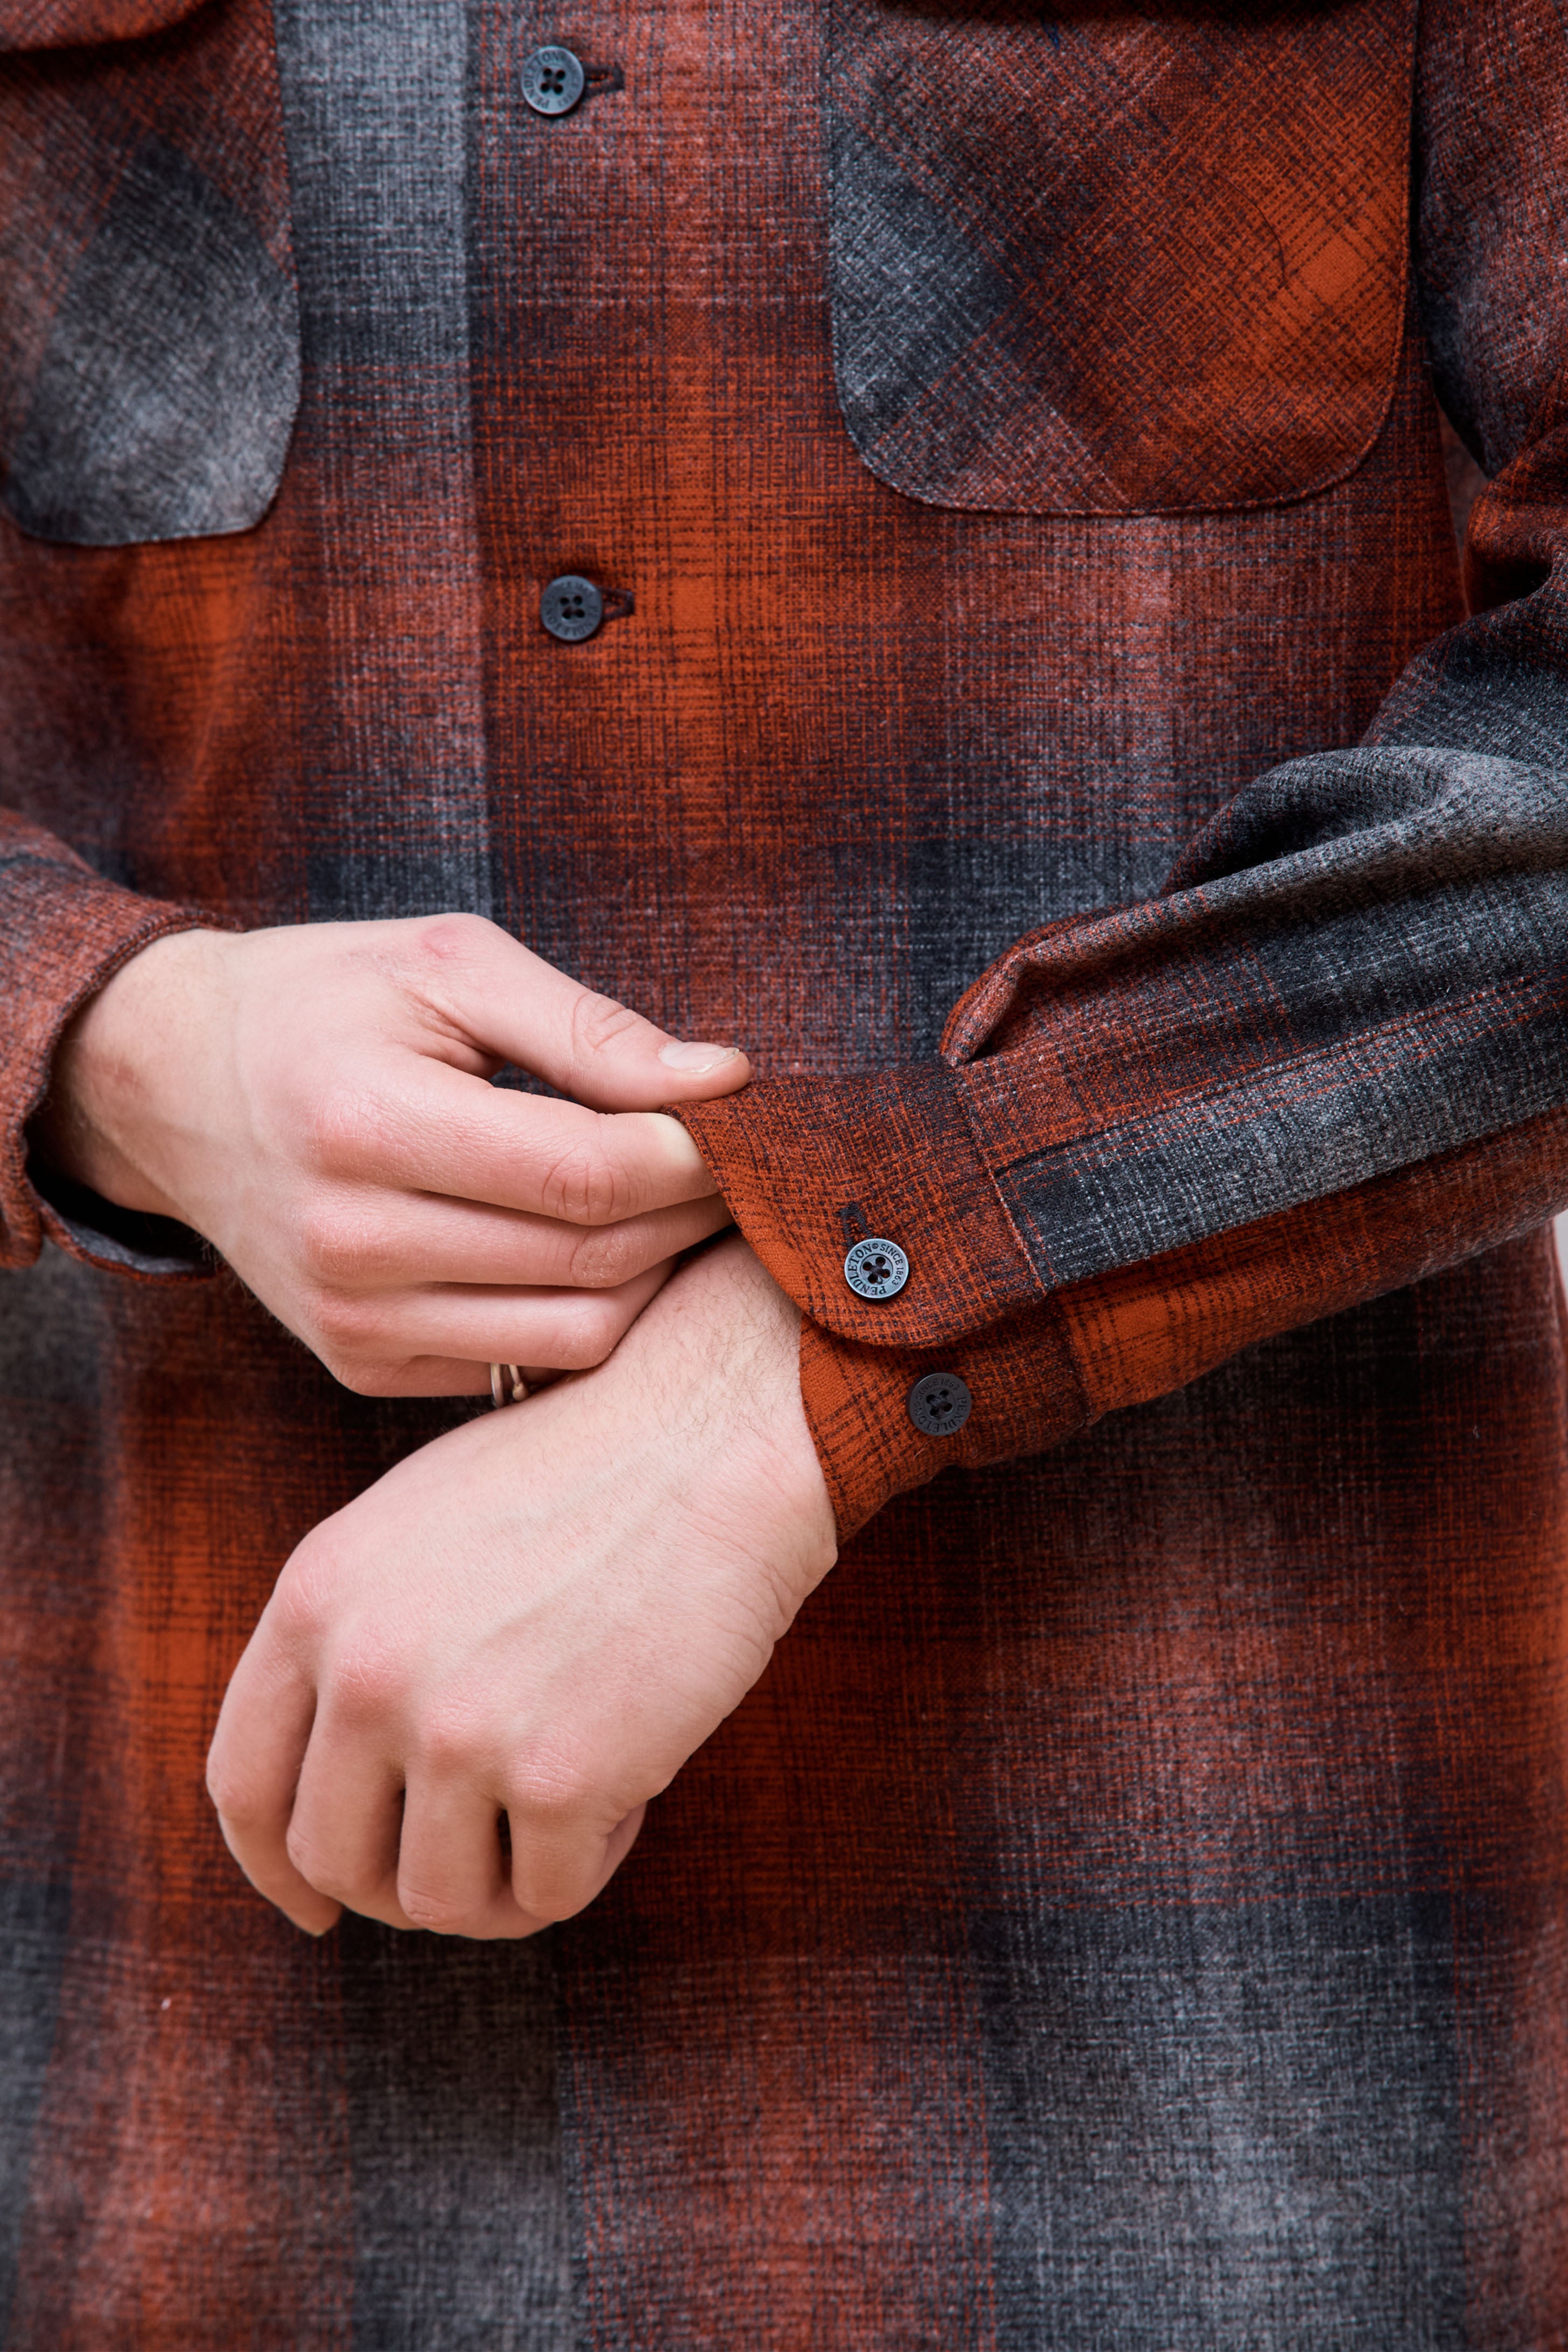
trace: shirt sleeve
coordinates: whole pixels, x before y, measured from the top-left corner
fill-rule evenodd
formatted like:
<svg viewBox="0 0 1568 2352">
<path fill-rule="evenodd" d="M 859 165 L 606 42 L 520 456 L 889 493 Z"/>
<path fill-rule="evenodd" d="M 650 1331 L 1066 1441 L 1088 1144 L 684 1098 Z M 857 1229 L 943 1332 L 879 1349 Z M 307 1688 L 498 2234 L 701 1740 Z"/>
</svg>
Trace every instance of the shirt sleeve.
<svg viewBox="0 0 1568 2352">
<path fill-rule="evenodd" d="M 1472 513 L 1465 559 L 1471 618 L 1427 649 L 1399 679 L 1361 746 L 1279 766 L 1240 793 L 1194 841 L 1153 898 L 1054 922 L 1017 942 L 964 993 L 931 1061 L 826 1082 L 781 1077 L 682 1112 L 753 1247 L 803 1310 L 802 1390 L 844 1530 L 950 1462 L 985 1463 L 1049 1444 L 1106 1411 L 1167 1391 L 1255 1341 L 1415 1279 L 1542 1223 L 1568 1202 L 1568 77 L 1538 69 L 1562 37 L 1546 0 L 1443 1 L 1423 13 L 1416 292 L 1440 400 L 1494 483 Z M 846 1250 L 860 1235 L 893 1242 L 909 1263 L 902 1287 L 864 1298 L 846 1280 Z M 924 1429 L 917 1383 L 934 1375 L 968 1394 L 968 1419 Z"/>
<path fill-rule="evenodd" d="M 74 1255 L 142 1278 L 192 1279 L 211 1272 L 214 1264 L 196 1235 L 170 1220 L 126 1211 L 29 1167 L 26 1129 L 46 1096 L 54 1050 L 68 1020 L 126 961 L 159 937 L 211 921 L 195 909 L 141 897 L 99 877 L 58 839 L 8 811 L 0 810 L 0 1267 L 31 1264 L 47 1237 Z"/>
</svg>

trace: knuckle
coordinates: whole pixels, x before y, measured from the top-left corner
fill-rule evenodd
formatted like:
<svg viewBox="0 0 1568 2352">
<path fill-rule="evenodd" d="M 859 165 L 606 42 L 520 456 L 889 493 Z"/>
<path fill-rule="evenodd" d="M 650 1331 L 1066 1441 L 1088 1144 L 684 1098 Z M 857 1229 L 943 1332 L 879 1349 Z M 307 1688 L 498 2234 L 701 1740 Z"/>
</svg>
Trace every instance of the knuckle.
<svg viewBox="0 0 1568 2352">
<path fill-rule="evenodd" d="M 574 1916 L 592 1899 L 595 1882 L 589 1869 L 565 1862 L 548 1864 L 524 1858 L 514 1863 L 511 1877 L 511 1891 L 517 1906 L 542 1926 L 558 1923 Z"/>
<path fill-rule="evenodd" d="M 639 1016 L 617 1001 L 596 992 L 584 991 L 574 1000 L 570 1016 L 570 1037 L 574 1055 L 585 1058 L 598 1055 L 627 1034 L 643 1026 Z"/>
<path fill-rule="evenodd" d="M 350 1360 L 372 1354 L 384 1327 L 384 1310 L 378 1300 L 330 1286 L 316 1288 L 310 1303 L 310 1322 L 323 1356 Z"/>
<path fill-rule="evenodd" d="M 441 1779 L 468 1776 L 481 1759 L 483 1743 L 472 1712 L 458 1705 L 449 1704 L 427 1709 L 416 1730 L 416 1748 L 421 1765 L 430 1776 Z"/>
<path fill-rule="evenodd" d="M 624 1332 L 626 1318 L 619 1301 L 609 1296 L 588 1293 L 559 1308 L 553 1321 L 549 1356 L 553 1368 L 564 1371 L 585 1370 L 602 1364 L 614 1350 Z"/>
<path fill-rule="evenodd" d="M 332 1659 L 322 1686 L 322 1697 L 335 1717 L 353 1728 L 398 1718 L 404 1714 L 410 1679 L 410 1664 L 399 1647 L 367 1632 L 360 1632 L 343 1643 Z"/>
<path fill-rule="evenodd" d="M 442 967 L 465 961 L 482 951 L 496 936 L 496 927 L 484 917 L 462 910 L 450 910 L 418 920 L 412 941 L 419 954 Z"/>
<path fill-rule="evenodd" d="M 570 1223 L 598 1226 L 619 1221 L 629 1212 L 628 1189 L 622 1174 L 602 1151 L 587 1144 L 577 1144 L 562 1152 L 544 1171 L 542 1187 L 546 1213 Z"/>
<path fill-rule="evenodd" d="M 475 1914 L 466 1906 L 438 1893 L 399 1881 L 397 1893 L 399 1905 L 411 1926 L 429 1932 L 458 1936 L 472 1934 L 479 1923 Z"/>
<path fill-rule="evenodd" d="M 507 1775 L 507 1811 L 511 1822 L 514 1849 L 521 1847 L 529 1834 L 560 1835 L 579 1827 L 601 1809 L 600 1792 L 585 1760 L 540 1750 L 519 1759 Z"/>
<path fill-rule="evenodd" d="M 219 1817 L 241 1833 L 259 1828 L 268 1818 L 268 1810 L 254 1784 L 226 1760 L 215 1755 L 208 1759 L 205 1780 L 208 1797 Z"/>
<path fill-rule="evenodd" d="M 291 1822 L 283 1843 L 289 1863 L 301 1878 L 319 1894 L 349 1905 L 363 1901 L 374 1890 L 369 1882 L 363 1882 L 314 1843 L 306 1833 Z"/>
<path fill-rule="evenodd" d="M 514 1874 L 512 1893 L 519 1908 L 542 1928 L 563 1923 L 584 1907 L 586 1896 L 577 1899 L 552 1882 L 535 1883 Z"/>
<path fill-rule="evenodd" d="M 487 992 L 493 980 L 496 948 L 508 936 L 486 918 L 458 910 L 451 910 L 411 921 L 395 976 L 405 999 L 441 1029 L 467 1038 L 476 987 Z"/>
<path fill-rule="evenodd" d="M 375 1271 L 374 1241 L 367 1221 L 337 1200 L 312 1201 L 300 1213 L 298 1233 L 299 1252 L 309 1275 L 318 1283 L 326 1286 L 353 1281 Z"/>
<path fill-rule="evenodd" d="M 330 1535 L 318 1528 L 303 1540 L 286 1563 L 268 1608 L 279 1639 L 286 1651 L 310 1654 L 328 1622 L 331 1591 L 335 1580 L 337 1555 Z"/>
<path fill-rule="evenodd" d="M 302 1114 L 302 1148 L 306 1161 L 327 1172 L 353 1172 L 375 1160 L 384 1139 L 385 1118 L 374 1095 L 366 1089 L 339 1084 L 328 1088 L 311 1099 Z"/>
<path fill-rule="evenodd" d="M 591 1290 L 616 1288 L 642 1270 L 644 1255 L 639 1237 L 621 1223 L 590 1229 L 573 1245 L 568 1277 L 574 1286 Z"/>
<path fill-rule="evenodd" d="M 285 1850 L 291 1864 L 307 1882 L 323 1893 L 335 1893 L 335 1889 L 323 1883 L 329 1874 L 308 1839 L 295 1824 L 290 1823 L 284 1839 Z"/>
</svg>

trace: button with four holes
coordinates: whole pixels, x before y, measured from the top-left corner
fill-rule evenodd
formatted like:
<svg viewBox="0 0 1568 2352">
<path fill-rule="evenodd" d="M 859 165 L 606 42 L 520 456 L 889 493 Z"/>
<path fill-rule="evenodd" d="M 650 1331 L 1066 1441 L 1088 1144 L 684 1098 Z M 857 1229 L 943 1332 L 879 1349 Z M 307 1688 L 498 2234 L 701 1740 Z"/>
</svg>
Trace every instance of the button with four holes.
<svg viewBox="0 0 1568 2352">
<path fill-rule="evenodd" d="M 946 1437 L 961 1430 L 971 1415 L 973 1399 L 966 1383 L 954 1373 L 936 1372 L 923 1376 L 910 1391 L 906 1405 L 911 1421 L 921 1433 L 937 1437 Z"/>
<path fill-rule="evenodd" d="M 562 575 L 549 582 L 541 597 L 540 616 L 544 629 L 554 637 L 565 643 L 580 643 L 595 635 L 605 617 L 605 595 L 594 582 L 581 575 Z"/>
<path fill-rule="evenodd" d="M 586 72 L 579 58 L 567 47 L 552 45 L 536 49 L 524 60 L 521 75 L 521 90 L 526 104 L 535 112 L 549 118 L 568 114 L 581 100 L 586 83 Z"/>
<path fill-rule="evenodd" d="M 903 1288 L 910 1276 L 910 1261 L 899 1244 L 882 1237 L 868 1237 L 854 1244 L 844 1260 L 844 1273 L 849 1287 L 861 1297 L 877 1300 L 892 1297 Z"/>
</svg>

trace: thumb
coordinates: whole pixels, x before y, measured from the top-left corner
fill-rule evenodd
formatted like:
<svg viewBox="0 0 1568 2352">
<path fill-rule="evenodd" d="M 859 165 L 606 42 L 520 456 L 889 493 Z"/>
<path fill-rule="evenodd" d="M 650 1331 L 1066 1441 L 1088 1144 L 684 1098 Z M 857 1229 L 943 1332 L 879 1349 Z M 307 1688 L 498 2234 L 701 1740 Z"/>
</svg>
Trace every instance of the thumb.
<svg viewBox="0 0 1568 2352">
<path fill-rule="evenodd" d="M 750 1080 L 752 1067 L 743 1051 L 724 1044 L 677 1039 L 612 998 L 590 991 L 495 927 L 487 925 L 489 939 L 476 944 L 475 968 L 466 975 L 469 1034 L 479 1042 L 590 1108 L 612 1111 L 656 1109 L 668 1104 L 711 1098 L 733 1091 Z"/>
</svg>

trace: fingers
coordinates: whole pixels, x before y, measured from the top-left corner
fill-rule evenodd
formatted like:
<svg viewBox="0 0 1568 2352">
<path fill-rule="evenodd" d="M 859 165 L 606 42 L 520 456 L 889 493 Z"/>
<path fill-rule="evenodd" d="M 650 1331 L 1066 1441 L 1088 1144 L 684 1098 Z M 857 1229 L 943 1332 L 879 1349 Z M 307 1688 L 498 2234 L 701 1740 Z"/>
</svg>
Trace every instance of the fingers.
<svg viewBox="0 0 1568 2352">
<path fill-rule="evenodd" d="M 468 1375 L 492 1361 L 550 1367 L 563 1371 L 586 1370 L 604 1362 L 674 1269 L 668 1259 L 612 1290 L 511 1290 L 458 1286 L 363 1297 L 344 1297 L 320 1302 L 303 1336 L 338 1381 L 363 1395 L 479 1393 L 486 1382 Z M 409 1385 L 404 1376 L 411 1363 L 438 1360 L 461 1362 L 468 1370 L 457 1387 Z"/>
<path fill-rule="evenodd" d="M 510 1822 L 503 1845 L 503 1812 L 496 1798 L 473 1780 L 427 1776 L 412 1780 L 406 1803 L 396 1873 L 396 1898 L 409 1923 L 437 1932 L 485 1938 L 526 1937 L 549 1923 L 549 1916 L 525 1910 L 515 1898 L 510 1876 Z"/>
<path fill-rule="evenodd" d="M 593 1902 L 619 1867 L 638 1835 L 647 1811 L 646 1802 L 637 1804 L 606 1832 L 597 1827 L 592 1819 L 575 1822 L 557 1817 L 551 1807 L 531 1813 L 525 1803 L 514 1802 L 509 1811 L 512 1846 L 511 1891 L 520 1911 L 550 1922 L 569 1918 Z"/>
<path fill-rule="evenodd" d="M 486 1203 L 578 1225 L 604 1225 L 713 1195 L 714 1179 L 680 1123 L 654 1110 L 608 1116 L 578 1104 L 500 1088 L 435 1058 L 399 1055 L 384 1059 L 366 1074 L 356 1092 L 323 1106 L 317 1118 L 315 1158 L 322 1174 Z"/>
<path fill-rule="evenodd" d="M 296 1786 L 311 1732 L 315 1707 L 314 1685 L 304 1674 L 288 1669 L 264 1634 L 265 1621 L 238 1666 L 225 1700 L 208 1758 L 207 1786 L 228 1848 L 252 1885 L 307 1933 L 324 1934 L 337 1920 L 341 1906 L 310 1885 L 289 1855 L 288 1835 Z"/>
<path fill-rule="evenodd" d="M 396 1869 L 396 1900 L 406 1921 L 436 1931 L 475 1937 L 521 1937 L 572 1916 L 595 1899 L 634 1843 L 647 1810 L 641 1803 L 606 1827 L 595 1791 L 568 1801 L 556 1791 L 522 1793 L 515 1787 L 500 1799 L 464 1763 L 410 1775 Z"/>
<path fill-rule="evenodd" d="M 575 1100 L 602 1110 L 651 1110 L 667 1102 L 710 1097 L 743 1086 L 751 1073 L 746 1055 L 730 1045 L 678 1040 L 617 1002 L 588 991 L 493 925 L 471 917 L 451 914 L 423 923 L 412 943 L 415 984 L 433 1008 L 491 1052 L 540 1076 Z"/>
<path fill-rule="evenodd" d="M 342 1724 L 334 1727 L 319 1715 L 300 1775 L 287 1835 L 288 1858 L 297 1874 L 321 1895 L 361 1915 L 400 1927 L 411 1924 L 402 1912 L 397 1896 L 397 1867 L 404 1799 L 400 1775 L 372 1740 L 344 1735 Z"/>
<path fill-rule="evenodd" d="M 675 1267 L 675 1251 L 689 1247 L 730 1221 L 718 1196 L 605 1228 L 580 1228 L 477 1204 L 385 1194 L 371 1208 L 345 1195 L 328 1205 L 302 1238 L 306 1280 L 281 1317 L 341 1382 L 362 1394 L 402 1396 L 482 1394 L 488 1377 L 478 1369 L 497 1360 L 563 1371 L 586 1370 L 604 1361 Z"/>
<path fill-rule="evenodd" d="M 402 1796 L 381 1764 L 354 1759 L 351 1747 L 322 1738 L 321 1760 L 308 1757 L 289 1834 L 289 1850 L 312 1884 L 342 1906 L 395 1926 L 479 1939 L 522 1938 L 587 1906 L 612 1876 L 638 1834 L 646 1809 L 640 1804 L 605 1832 L 587 1822 L 535 1828 L 520 1806 L 508 1812 L 477 1778 L 415 1773 Z M 518 1898 L 521 1887 L 532 1896 L 532 1905 Z"/>
<path fill-rule="evenodd" d="M 276 1775 L 265 1825 L 219 1810 L 225 1835 L 253 1884 L 300 1925 L 321 1931 L 344 1908 L 390 1925 L 479 1938 L 523 1937 L 583 1908 L 600 1892 L 637 1838 L 646 1808 L 640 1804 L 605 1831 L 593 1817 L 593 1800 L 564 1801 L 554 1792 L 504 1802 L 488 1791 L 467 1756 L 436 1757 L 412 1770 L 405 1792 L 365 1722 L 365 1694 L 355 1694 L 351 1681 L 337 1687 L 332 1706 L 316 1715 L 290 1804 L 279 1802 L 284 1780 Z M 250 1740 L 262 1728 L 242 1703 L 225 1742 Z M 248 1751 L 253 1767 L 268 1763 L 259 1746 Z"/>
<path fill-rule="evenodd" d="M 356 1192 L 344 1185 L 323 1196 L 300 1221 L 300 1247 L 303 1271 L 324 1293 L 369 1294 L 416 1286 L 474 1285 L 500 1287 L 611 1289 L 689 1248 L 731 1222 L 727 1206 L 717 1193 L 605 1225 L 587 1227 L 477 1202 L 407 1192 Z"/>
</svg>

